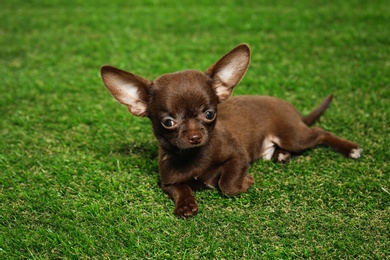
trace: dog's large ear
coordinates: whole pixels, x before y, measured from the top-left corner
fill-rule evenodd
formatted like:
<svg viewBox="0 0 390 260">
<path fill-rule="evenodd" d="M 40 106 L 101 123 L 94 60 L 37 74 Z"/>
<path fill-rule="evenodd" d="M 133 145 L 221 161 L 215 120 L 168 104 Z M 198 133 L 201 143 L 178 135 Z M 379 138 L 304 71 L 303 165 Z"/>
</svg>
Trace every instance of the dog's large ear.
<svg viewBox="0 0 390 260">
<path fill-rule="evenodd" d="M 138 76 L 119 69 L 111 66 L 106 65 L 102 66 L 100 71 L 102 79 L 106 87 L 111 94 L 116 100 L 122 104 L 126 105 L 131 113 L 136 116 L 147 116 L 147 112 L 148 90 L 150 88 L 151 82 Z"/>
<path fill-rule="evenodd" d="M 240 44 L 228 53 L 215 63 L 206 71 L 206 75 L 207 75 L 213 79 L 213 86 L 219 99 L 219 102 L 226 100 L 232 93 L 233 89 L 240 81 L 245 74 L 250 62 L 250 47 L 246 44 Z"/>
</svg>

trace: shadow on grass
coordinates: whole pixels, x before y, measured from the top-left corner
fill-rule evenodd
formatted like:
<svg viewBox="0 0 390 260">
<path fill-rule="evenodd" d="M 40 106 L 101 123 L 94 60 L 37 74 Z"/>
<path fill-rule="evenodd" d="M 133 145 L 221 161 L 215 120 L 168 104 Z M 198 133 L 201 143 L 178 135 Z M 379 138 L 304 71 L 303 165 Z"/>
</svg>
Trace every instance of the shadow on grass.
<svg viewBox="0 0 390 260">
<path fill-rule="evenodd" d="M 139 156 L 146 159 L 157 160 L 158 154 L 158 146 L 156 143 L 150 142 L 134 142 L 130 143 L 121 143 L 117 149 L 113 150 L 113 153 L 119 154 L 125 156 Z"/>
<path fill-rule="evenodd" d="M 131 142 L 119 143 L 111 149 L 111 154 L 121 156 L 129 158 L 125 160 L 131 165 L 135 165 L 139 168 L 144 170 L 146 172 L 150 172 L 154 174 L 158 171 L 157 160 L 158 162 L 158 148 L 157 143 L 145 141 L 145 142 L 140 141 Z"/>
</svg>

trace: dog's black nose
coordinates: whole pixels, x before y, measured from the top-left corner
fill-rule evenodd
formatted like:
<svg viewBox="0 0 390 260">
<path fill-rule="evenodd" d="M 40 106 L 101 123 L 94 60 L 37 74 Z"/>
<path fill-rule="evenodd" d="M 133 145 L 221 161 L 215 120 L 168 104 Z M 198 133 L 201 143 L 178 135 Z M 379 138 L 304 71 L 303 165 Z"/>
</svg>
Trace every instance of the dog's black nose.
<svg viewBox="0 0 390 260">
<path fill-rule="evenodd" d="M 201 143 L 202 139 L 202 135 L 200 134 L 192 134 L 188 136 L 188 139 L 189 143 L 195 145 Z"/>
</svg>

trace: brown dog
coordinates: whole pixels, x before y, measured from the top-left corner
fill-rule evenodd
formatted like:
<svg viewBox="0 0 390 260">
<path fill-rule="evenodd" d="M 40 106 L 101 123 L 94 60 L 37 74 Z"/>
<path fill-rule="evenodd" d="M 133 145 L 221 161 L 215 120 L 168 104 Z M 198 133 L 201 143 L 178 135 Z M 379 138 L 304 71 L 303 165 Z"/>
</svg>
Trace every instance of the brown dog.
<svg viewBox="0 0 390 260">
<path fill-rule="evenodd" d="M 259 158 L 269 159 L 273 157 L 278 161 L 284 162 L 288 160 L 291 152 L 297 153 L 320 144 L 330 146 L 344 155 L 353 158 L 359 158 L 362 151 L 357 144 L 340 138 L 318 127 L 312 128 L 308 127 L 322 114 L 331 102 L 332 96 L 324 100 L 321 105 L 305 118 L 289 103 L 275 98 L 264 96 L 241 96 L 228 98 L 247 70 L 250 60 L 250 50 L 248 45 L 241 44 L 229 52 L 209 68 L 205 73 L 193 70 L 189 70 L 163 75 L 152 81 L 110 66 L 103 66 L 100 71 L 104 84 L 115 99 L 126 106 L 134 116 L 147 116 L 151 120 L 154 132 L 159 144 L 159 171 L 162 189 L 169 194 L 176 204 L 174 212 L 179 217 L 189 217 L 197 213 L 198 207 L 192 192 L 194 188 L 209 187 L 218 187 L 223 194 L 232 196 L 247 191 L 255 181 L 248 173 L 250 163 Z"/>
</svg>

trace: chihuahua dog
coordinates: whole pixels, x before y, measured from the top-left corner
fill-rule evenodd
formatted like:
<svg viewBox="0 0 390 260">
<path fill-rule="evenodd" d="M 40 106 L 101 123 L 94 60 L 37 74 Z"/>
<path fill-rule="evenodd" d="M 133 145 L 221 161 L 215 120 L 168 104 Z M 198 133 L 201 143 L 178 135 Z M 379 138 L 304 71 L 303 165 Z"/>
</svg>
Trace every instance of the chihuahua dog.
<svg viewBox="0 0 390 260">
<path fill-rule="evenodd" d="M 259 158 L 270 159 L 285 163 L 290 157 L 290 153 L 299 153 L 320 144 L 329 146 L 347 157 L 354 158 L 360 157 L 362 151 L 357 144 L 340 138 L 318 127 L 308 127 L 325 111 L 332 99 L 332 95 L 325 99 L 312 113 L 304 117 L 291 104 L 276 98 L 265 96 L 240 96 L 229 98 L 234 88 L 244 76 L 250 63 L 250 50 L 248 45 L 240 44 L 221 58 L 204 72 L 188 70 L 162 75 L 152 82 L 134 74 L 107 65 L 101 67 L 101 76 L 106 87 L 115 99 L 128 107 L 131 114 L 141 117 L 147 117 L 151 120 L 154 134 L 159 144 L 159 172 L 162 189 L 175 201 L 174 214 L 180 217 L 190 217 L 197 213 L 198 206 L 193 195 L 193 189 L 218 187 L 222 194 L 232 196 L 248 191 L 254 181 L 253 177 L 248 174 L 250 163 Z"/>
</svg>

